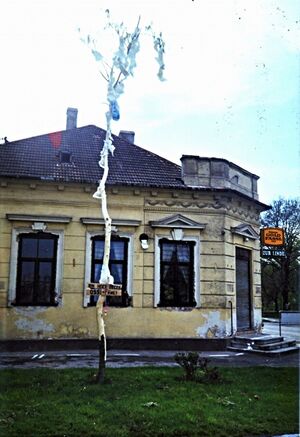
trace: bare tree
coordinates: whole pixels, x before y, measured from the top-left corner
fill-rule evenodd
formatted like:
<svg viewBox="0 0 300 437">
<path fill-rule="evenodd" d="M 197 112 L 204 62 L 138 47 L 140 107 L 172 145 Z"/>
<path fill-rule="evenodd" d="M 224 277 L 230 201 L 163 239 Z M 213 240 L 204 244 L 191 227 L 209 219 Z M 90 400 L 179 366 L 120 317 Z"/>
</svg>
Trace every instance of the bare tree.
<svg viewBox="0 0 300 437">
<path fill-rule="evenodd" d="M 153 45 L 157 55 L 156 59 L 159 65 L 158 77 L 161 81 L 165 80 L 163 74 L 165 68 L 163 55 L 165 45 L 161 33 L 158 35 L 154 33 L 151 26 L 146 26 L 142 32 L 140 17 L 133 32 L 129 32 L 123 23 L 115 23 L 111 21 L 109 10 L 106 10 L 107 21 L 106 30 L 112 30 L 117 35 L 118 43 L 118 48 L 112 55 L 111 59 L 105 59 L 98 47 L 97 41 L 89 35 L 80 38 L 90 49 L 97 63 L 100 64 L 99 72 L 101 76 L 107 83 L 107 100 L 108 110 L 106 113 L 106 135 L 100 157 L 99 165 L 103 170 L 103 174 L 96 192 L 92 195 L 96 199 L 100 199 L 102 214 L 105 224 L 105 237 L 103 261 L 99 283 L 108 286 L 114 283 L 114 279 L 110 272 L 109 266 L 111 237 L 111 219 L 108 210 L 107 204 L 106 183 L 109 171 L 108 160 L 109 152 L 113 155 L 114 149 L 111 128 L 111 122 L 120 120 L 120 111 L 118 101 L 120 96 L 124 91 L 124 83 L 128 77 L 132 76 L 136 67 L 136 56 L 140 49 L 140 40 L 142 34 L 147 33 L 151 35 L 153 39 Z M 96 307 L 99 339 L 99 361 L 98 382 L 103 384 L 104 378 L 104 372 L 106 357 L 106 347 L 105 326 L 103 316 L 103 306 L 105 302 L 105 295 L 99 295 Z"/>
<path fill-rule="evenodd" d="M 298 301 L 298 297 L 300 250 L 300 203 L 299 199 L 288 199 L 280 198 L 272 203 L 272 208 L 263 214 L 261 220 L 262 227 L 279 227 L 284 229 L 285 233 L 285 240 L 284 244 L 285 256 L 281 257 L 266 258 L 262 260 L 262 281 L 263 303 L 265 307 L 274 304 L 276 313 L 281 309 L 289 309 L 292 307 L 297 307 Z"/>
</svg>

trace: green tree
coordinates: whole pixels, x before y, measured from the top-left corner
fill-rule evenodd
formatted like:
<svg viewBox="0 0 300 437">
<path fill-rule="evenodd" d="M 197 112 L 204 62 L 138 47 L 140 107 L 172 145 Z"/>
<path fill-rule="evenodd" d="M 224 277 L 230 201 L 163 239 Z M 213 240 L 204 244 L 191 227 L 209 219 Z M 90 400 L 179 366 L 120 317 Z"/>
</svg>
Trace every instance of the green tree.
<svg viewBox="0 0 300 437">
<path fill-rule="evenodd" d="M 286 256 L 282 257 L 266 258 L 262 259 L 262 292 L 263 306 L 264 310 L 274 308 L 277 313 L 281 309 L 297 309 L 298 304 L 300 257 L 300 199 L 288 199 L 280 198 L 272 203 L 272 208 L 263 214 L 261 220 L 262 227 L 279 227 L 284 229 L 285 233 L 285 239 L 284 248 Z"/>
</svg>

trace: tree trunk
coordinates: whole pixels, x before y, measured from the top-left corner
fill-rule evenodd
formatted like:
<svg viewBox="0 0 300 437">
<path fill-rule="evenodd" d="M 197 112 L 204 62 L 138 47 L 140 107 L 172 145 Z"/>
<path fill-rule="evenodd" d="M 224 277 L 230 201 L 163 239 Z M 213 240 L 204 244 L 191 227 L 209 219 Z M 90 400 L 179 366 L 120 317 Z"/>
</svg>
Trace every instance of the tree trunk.
<svg viewBox="0 0 300 437">
<path fill-rule="evenodd" d="M 104 145 L 101 154 L 101 159 L 99 164 L 103 169 L 103 175 L 96 192 L 94 193 L 93 197 L 101 200 L 102 215 L 105 221 L 105 238 L 103 262 L 101 272 L 99 283 L 102 284 L 113 284 L 114 279 L 110 273 L 109 265 L 111 234 L 111 219 L 108 212 L 107 205 L 107 197 L 105 187 L 109 169 L 108 164 L 108 155 L 111 145 L 112 147 L 111 138 L 111 133 L 109 123 L 109 113 L 107 116 L 107 130 Z M 105 326 L 103 318 L 103 307 L 105 300 L 105 296 L 100 295 L 97 302 L 96 309 L 96 313 L 98 326 L 99 346 L 99 367 L 98 371 L 97 382 L 101 384 L 104 382 L 104 373 L 106 358 L 106 347 Z"/>
<path fill-rule="evenodd" d="M 96 381 L 101 384 L 103 384 L 105 375 L 106 350 L 106 346 L 105 327 L 103 317 L 103 305 L 105 301 L 105 296 L 100 295 L 96 306 L 97 322 L 98 326 L 99 340 L 99 362 L 98 373 Z"/>
<path fill-rule="evenodd" d="M 276 295 L 274 299 L 275 309 L 275 311 L 278 315 L 279 311 L 278 296 Z"/>
<path fill-rule="evenodd" d="M 282 292 L 283 302 L 283 308 L 284 310 L 288 310 L 289 308 L 289 304 L 288 293 L 289 291 L 287 286 L 284 286 L 284 288 Z"/>
<path fill-rule="evenodd" d="M 106 348 L 105 339 L 104 335 L 101 335 L 101 337 L 99 341 L 99 362 L 97 378 L 97 383 L 102 384 L 104 383 L 105 373 L 105 366 L 106 360 L 105 362 Z"/>
<path fill-rule="evenodd" d="M 289 308 L 289 281 L 290 277 L 289 266 L 289 259 L 290 258 L 286 257 L 283 264 L 283 286 L 282 290 L 283 308 L 284 310 L 288 310 Z"/>
</svg>

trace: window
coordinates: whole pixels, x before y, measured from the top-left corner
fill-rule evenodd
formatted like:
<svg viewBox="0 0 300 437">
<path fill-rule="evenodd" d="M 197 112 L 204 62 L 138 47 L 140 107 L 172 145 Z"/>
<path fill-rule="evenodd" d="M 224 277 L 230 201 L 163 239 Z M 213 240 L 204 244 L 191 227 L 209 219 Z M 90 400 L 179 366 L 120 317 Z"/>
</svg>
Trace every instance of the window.
<svg viewBox="0 0 300 437">
<path fill-rule="evenodd" d="M 196 306 L 195 293 L 194 252 L 196 241 L 173 241 L 166 239 L 159 239 L 160 265 L 160 289 L 158 306 L 169 306 L 178 307 L 187 306 L 192 307 Z"/>
<path fill-rule="evenodd" d="M 71 159 L 71 152 L 66 150 L 64 150 L 60 152 L 60 162 L 64 164 L 66 163 L 70 163 L 72 162 Z"/>
<path fill-rule="evenodd" d="M 119 237 L 113 237 L 111 240 L 110 257 L 109 266 L 111 274 L 114 278 L 114 284 L 122 284 L 122 296 L 118 297 L 108 296 L 106 299 L 106 303 L 110 306 L 128 306 L 129 302 L 128 291 L 128 250 L 129 238 Z M 104 237 L 100 236 L 95 236 L 91 238 L 92 242 L 91 276 L 90 279 L 91 282 L 99 282 L 101 273 L 104 250 Z M 91 296 L 88 305 L 91 306 L 95 305 L 98 299 L 98 296 Z"/>
<path fill-rule="evenodd" d="M 40 232 L 36 233 L 19 233 L 19 239 L 17 265 L 16 284 L 16 305 L 34 305 L 49 306 L 57 304 L 55 288 L 56 284 L 56 269 L 57 257 L 58 235 L 54 235 L 49 233 Z"/>
</svg>

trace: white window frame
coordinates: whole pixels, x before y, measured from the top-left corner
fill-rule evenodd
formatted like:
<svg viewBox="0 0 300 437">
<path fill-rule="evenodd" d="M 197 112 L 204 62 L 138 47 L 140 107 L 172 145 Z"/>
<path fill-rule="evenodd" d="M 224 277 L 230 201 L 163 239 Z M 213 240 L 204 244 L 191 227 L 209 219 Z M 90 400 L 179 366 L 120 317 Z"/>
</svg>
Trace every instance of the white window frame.
<svg viewBox="0 0 300 437">
<path fill-rule="evenodd" d="M 102 231 L 96 231 L 92 232 L 88 231 L 86 232 L 85 265 L 84 290 L 83 301 L 83 306 L 88 307 L 89 302 L 90 298 L 85 292 L 89 282 L 91 282 L 92 251 L 92 238 L 96 236 L 104 237 L 105 233 Z M 128 254 L 127 258 L 128 262 L 127 269 L 127 292 L 129 296 L 132 296 L 133 278 L 133 234 L 129 233 L 122 232 L 118 232 L 117 235 L 121 238 L 128 238 Z"/>
<path fill-rule="evenodd" d="M 15 306 L 16 296 L 17 270 L 18 261 L 19 243 L 19 235 L 26 233 L 34 233 L 32 227 L 30 228 L 13 228 L 12 232 L 11 245 L 10 272 L 9 281 L 8 302 L 8 306 Z M 51 230 L 53 229 L 43 231 L 44 233 L 58 236 L 56 263 L 55 291 L 56 298 L 58 306 L 62 306 L 62 289 L 63 267 L 64 241 L 64 230 Z M 33 307 L 31 304 L 26 307 Z M 34 308 L 39 307 L 35 305 Z M 49 307 L 53 307 L 50 304 Z"/>
<path fill-rule="evenodd" d="M 180 241 L 186 241 L 195 242 L 194 251 L 194 291 L 195 295 L 196 307 L 200 307 L 200 238 L 195 236 L 184 236 Z M 172 242 L 173 241 L 179 241 L 171 239 L 169 234 L 164 235 L 155 235 L 155 276 L 154 299 L 154 307 L 158 307 L 160 300 L 160 285 L 161 287 L 160 278 L 160 272 L 161 268 L 160 263 L 160 247 L 159 243 L 161 239 L 167 239 Z"/>
</svg>

